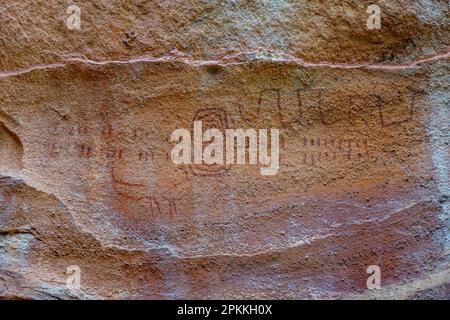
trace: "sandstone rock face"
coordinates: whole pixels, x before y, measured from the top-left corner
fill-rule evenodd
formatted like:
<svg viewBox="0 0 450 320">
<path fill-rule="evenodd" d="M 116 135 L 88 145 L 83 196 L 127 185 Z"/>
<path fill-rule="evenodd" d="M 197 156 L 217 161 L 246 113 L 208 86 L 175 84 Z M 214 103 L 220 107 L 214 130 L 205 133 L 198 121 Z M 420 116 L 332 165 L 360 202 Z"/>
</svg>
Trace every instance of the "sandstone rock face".
<svg viewBox="0 0 450 320">
<path fill-rule="evenodd" d="M 81 29 L 68 29 L 66 8 L 73 2 L 56 0 L 23 2 L 5 0 L 0 6 L 0 213 L 0 297 L 8 299 L 153 299 L 262 298 L 291 299 L 336 298 L 449 299 L 450 276 L 449 183 L 449 64 L 448 2 L 443 0 L 415 1 L 378 1 L 381 12 L 381 29 L 367 29 L 369 1 L 171 1 L 79 1 Z M 228 128 L 280 129 L 280 169 L 276 175 L 262 176 L 258 165 L 175 165 L 169 156 L 174 146 L 170 133 L 179 128 L 192 129 L 194 120 L 223 132 Z M 368 290 L 366 268 L 375 265 L 381 269 L 381 290 Z M 80 271 L 80 288 L 67 285 L 73 265 Z"/>
</svg>

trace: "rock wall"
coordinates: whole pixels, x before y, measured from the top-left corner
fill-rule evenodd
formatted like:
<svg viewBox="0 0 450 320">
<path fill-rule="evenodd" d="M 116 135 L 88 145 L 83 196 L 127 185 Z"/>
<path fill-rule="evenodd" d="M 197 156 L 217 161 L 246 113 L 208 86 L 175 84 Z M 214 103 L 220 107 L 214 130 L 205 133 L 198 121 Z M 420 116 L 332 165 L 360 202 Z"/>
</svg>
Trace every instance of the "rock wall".
<svg viewBox="0 0 450 320">
<path fill-rule="evenodd" d="M 0 6 L 0 269 L 0 297 L 8 299 L 201 299 L 216 298 L 333 299 L 378 298 L 401 299 L 450 299 L 449 160 L 449 72 L 449 13 L 448 0 L 377 1 L 381 12 L 381 30 L 367 27 L 369 1 L 274 1 L 268 0 L 180 1 L 5 1 Z M 178 128 L 192 128 L 194 120 L 223 132 L 229 128 L 280 129 L 280 168 L 276 175 L 263 176 L 258 165 L 175 165 L 171 159 L 171 133 Z M 369 290 L 367 267 L 378 266 L 381 272 L 381 289 Z M 70 28 L 73 16 L 79 13 L 79 28 Z M 80 287 L 71 286 L 74 274 L 79 275 Z M 75 3 L 80 12 L 66 9 Z"/>
</svg>

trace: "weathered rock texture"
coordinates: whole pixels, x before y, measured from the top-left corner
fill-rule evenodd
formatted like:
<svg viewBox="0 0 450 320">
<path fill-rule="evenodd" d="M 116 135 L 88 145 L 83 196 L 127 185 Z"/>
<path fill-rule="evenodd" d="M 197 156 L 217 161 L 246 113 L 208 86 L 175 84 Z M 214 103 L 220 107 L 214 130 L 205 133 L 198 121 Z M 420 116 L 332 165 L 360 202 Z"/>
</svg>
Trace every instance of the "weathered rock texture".
<svg viewBox="0 0 450 320">
<path fill-rule="evenodd" d="M 447 0 L 377 1 L 382 11 L 382 30 L 368 30 L 366 9 L 373 1 L 243 1 L 75 1 L 81 9 L 81 30 L 66 29 L 66 9 L 73 1 L 3 1 L 0 6 L 0 297 L 26 299 L 104 298 L 108 299 L 235 298 L 426 298 L 449 299 L 450 273 L 448 104 L 449 13 Z M 175 166 L 169 158 L 172 130 L 192 127 L 193 120 L 201 120 L 217 128 L 279 128 L 281 132 L 281 167 L 277 176 L 260 176 L 258 166 L 238 165 L 229 167 Z M 382 290 L 368 291 L 366 285 L 368 265 L 381 266 Z M 81 290 L 66 288 L 67 266 L 81 267 Z"/>
</svg>

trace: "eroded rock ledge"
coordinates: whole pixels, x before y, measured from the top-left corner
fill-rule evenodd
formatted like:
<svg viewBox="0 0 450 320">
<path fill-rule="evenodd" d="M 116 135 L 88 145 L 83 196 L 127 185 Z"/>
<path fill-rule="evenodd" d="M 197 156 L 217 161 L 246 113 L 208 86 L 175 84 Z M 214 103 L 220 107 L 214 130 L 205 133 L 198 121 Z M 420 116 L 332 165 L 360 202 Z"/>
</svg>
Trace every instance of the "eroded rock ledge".
<svg viewBox="0 0 450 320">
<path fill-rule="evenodd" d="M 217 5 L 201 1 L 128 4 L 122 1 L 82 3 L 83 27 L 77 32 L 64 28 L 65 4 L 56 1 L 34 2 L 27 11 L 20 3 L 8 1 L 0 10 L 5 29 L 0 42 L 0 295 L 5 299 L 263 298 L 392 298 L 396 299 L 423 298 L 448 299 L 450 248 L 448 210 L 449 178 L 448 131 L 448 24 L 443 23 L 449 10 L 444 1 L 383 1 L 383 29 L 376 31 L 365 30 L 366 2 L 340 1 L 340 5 L 318 1 L 225 1 Z M 250 165 L 214 166 L 199 165 L 177 166 L 170 160 L 171 134 L 176 128 L 191 128 L 194 120 L 223 131 L 228 128 L 279 128 L 281 133 L 281 166 L 277 176 L 260 176 L 258 167 Z M 378 265 L 382 271 L 382 290 L 367 291 L 367 266 Z M 81 272 L 81 289 L 68 289 L 66 270 L 76 265 Z M 27 22 L 28 12 L 37 12 L 41 30 Z M 149 20 L 153 22 L 151 34 L 146 29 Z"/>
</svg>

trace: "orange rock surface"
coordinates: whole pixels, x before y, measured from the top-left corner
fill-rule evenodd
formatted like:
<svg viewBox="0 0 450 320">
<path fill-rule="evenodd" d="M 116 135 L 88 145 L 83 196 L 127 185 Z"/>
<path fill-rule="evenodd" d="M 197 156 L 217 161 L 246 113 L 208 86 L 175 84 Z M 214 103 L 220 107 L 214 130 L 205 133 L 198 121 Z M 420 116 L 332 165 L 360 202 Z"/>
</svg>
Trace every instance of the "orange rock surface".
<svg viewBox="0 0 450 320">
<path fill-rule="evenodd" d="M 381 30 L 367 30 L 369 1 L 225 1 L 218 3 L 207 1 L 79 1 L 81 24 L 79 31 L 66 28 L 66 1 L 36 1 L 24 4 L 8 0 L 1 5 L 0 70 L 0 299 L 214 299 L 261 298 L 292 299 L 415 298 L 450 299 L 449 164 L 449 52 L 448 1 L 386 1 L 381 4 Z M 171 160 L 171 133 L 178 128 L 190 128 L 196 120 L 223 131 L 229 128 L 280 129 L 280 169 L 275 176 L 262 176 L 257 165 L 175 165 Z M 381 267 L 381 290 L 368 290 L 366 269 L 373 264 Z M 80 267 L 81 288 L 67 287 L 69 266 Z"/>
</svg>

